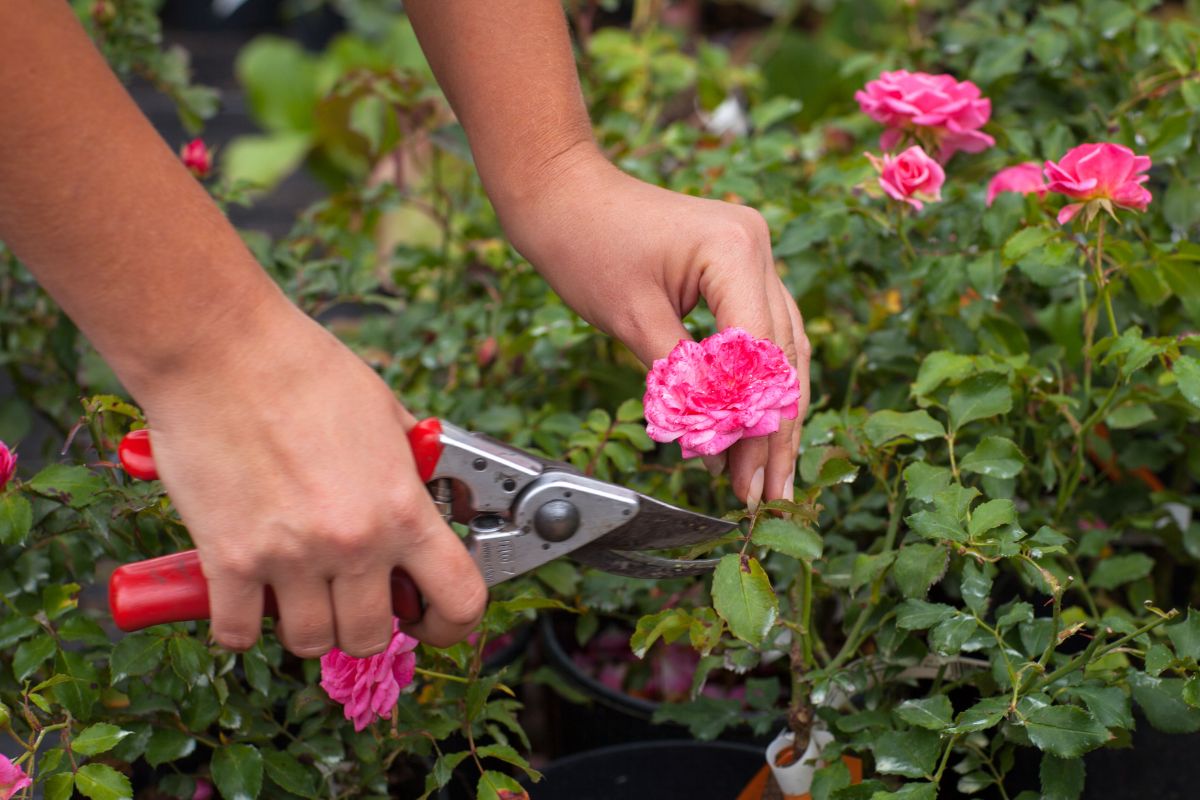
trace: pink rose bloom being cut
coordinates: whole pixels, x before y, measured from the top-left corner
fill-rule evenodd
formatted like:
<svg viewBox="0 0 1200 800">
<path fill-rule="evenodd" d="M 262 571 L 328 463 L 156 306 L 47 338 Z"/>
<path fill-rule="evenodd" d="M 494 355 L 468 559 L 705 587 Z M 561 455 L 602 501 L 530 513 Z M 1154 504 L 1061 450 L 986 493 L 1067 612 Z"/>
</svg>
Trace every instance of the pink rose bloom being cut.
<svg viewBox="0 0 1200 800">
<path fill-rule="evenodd" d="M 1096 203 L 1087 216 L 1088 222 L 1101 207 L 1113 214 L 1112 205 L 1143 212 L 1152 199 L 1151 193 L 1141 185 L 1150 178 L 1146 173 L 1153 164 L 1148 156 L 1136 155 L 1130 148 L 1110 143 L 1080 145 L 1067 152 L 1058 163 L 1047 161 L 1045 167 L 1048 189 L 1083 202 L 1066 205 L 1058 214 L 1058 223 L 1065 224 L 1090 203 Z"/>
<path fill-rule="evenodd" d="M 945 180 L 944 170 L 938 162 L 928 156 L 920 146 L 912 146 L 897 156 L 885 154 L 881 159 L 867 152 L 866 156 L 880 174 L 879 184 L 889 196 L 909 204 L 919 211 L 923 208 L 923 202 L 937 202 L 941 200 L 940 190 Z"/>
<path fill-rule="evenodd" d="M 0 441 L 0 489 L 3 489 L 15 475 L 17 462 L 17 456 L 4 442 Z"/>
<path fill-rule="evenodd" d="M 4 755 L 0 755 L 0 800 L 9 800 L 18 792 L 30 786 L 32 781 L 21 768 Z"/>
<path fill-rule="evenodd" d="M 800 390 L 796 371 L 778 346 L 766 339 L 756 339 L 740 328 L 729 328 L 699 342 L 682 339 L 666 358 L 656 360 L 648 375 L 644 402 L 648 436 L 659 442 L 680 441 L 684 458 L 718 454 L 743 438 L 768 435 L 778 431 L 782 420 L 797 418 Z"/>
<path fill-rule="evenodd" d="M 987 190 L 986 205 L 990 208 L 998 194 L 1006 192 L 1024 194 L 1036 193 L 1043 199 L 1047 193 L 1048 189 L 1043 179 L 1041 166 L 1034 162 L 1027 162 L 1022 164 L 1006 168 L 997 173 L 988 184 Z"/>
<path fill-rule="evenodd" d="M 880 140 L 880 148 L 890 150 L 898 144 L 906 132 L 929 131 L 937 142 L 939 159 L 944 163 L 959 151 L 978 153 L 994 145 L 995 139 L 979 130 L 991 117 L 991 101 L 982 97 L 980 89 L 970 81 L 959 81 L 950 75 L 897 70 L 883 73 L 854 95 L 862 111 L 887 127 Z"/>
<path fill-rule="evenodd" d="M 353 722 L 356 731 L 361 731 L 377 718 L 389 719 L 403 689 L 411 684 L 415 673 L 417 640 L 398 631 L 398 622 L 393 620 L 393 638 L 384 653 L 364 658 L 355 658 L 336 648 L 321 657 L 322 687 L 332 699 L 344 705 L 344 717 Z"/>
</svg>

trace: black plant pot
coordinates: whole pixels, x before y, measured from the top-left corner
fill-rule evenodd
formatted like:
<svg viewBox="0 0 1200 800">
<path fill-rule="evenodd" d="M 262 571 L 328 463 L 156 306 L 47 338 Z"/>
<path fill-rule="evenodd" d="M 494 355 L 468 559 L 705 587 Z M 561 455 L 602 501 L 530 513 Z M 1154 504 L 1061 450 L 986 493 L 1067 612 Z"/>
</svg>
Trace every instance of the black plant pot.
<svg viewBox="0 0 1200 800">
<path fill-rule="evenodd" d="M 631 742 L 574 755 L 554 762 L 543 771 L 544 778 L 535 786 L 528 784 L 532 796 L 540 800 L 672 800 L 676 798 L 703 798 L 707 800 L 734 800 L 765 764 L 762 748 L 751 745 L 723 742 L 672 741 Z"/>
<path fill-rule="evenodd" d="M 550 758 L 557 758 L 632 741 L 650 741 L 692 739 L 687 727 L 674 723 L 653 723 L 652 719 L 661 704 L 613 690 L 579 668 L 571 658 L 572 640 L 564 635 L 555 621 L 562 619 L 561 615 L 543 614 L 539 619 L 540 637 L 544 659 L 566 683 L 589 699 L 586 705 L 570 702 L 552 693 L 547 711 L 552 732 L 548 746 Z M 747 724 L 724 731 L 719 740 L 747 744 L 757 748 L 761 756 L 775 731 L 765 736 L 756 735 Z"/>
</svg>

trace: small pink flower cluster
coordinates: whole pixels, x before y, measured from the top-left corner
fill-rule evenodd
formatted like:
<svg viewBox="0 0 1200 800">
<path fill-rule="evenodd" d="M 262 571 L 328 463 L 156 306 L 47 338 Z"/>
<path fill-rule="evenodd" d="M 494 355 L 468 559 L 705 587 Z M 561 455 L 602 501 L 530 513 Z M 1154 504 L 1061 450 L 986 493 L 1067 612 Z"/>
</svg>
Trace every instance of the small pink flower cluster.
<svg viewBox="0 0 1200 800">
<path fill-rule="evenodd" d="M 2 489 L 11 481 L 15 474 L 17 463 L 17 454 L 10 449 L 4 442 L 0 441 L 0 489 Z"/>
<path fill-rule="evenodd" d="M 415 673 L 417 640 L 399 631 L 398 621 L 393 620 L 393 638 L 384 653 L 358 659 L 336 648 L 321 657 L 322 687 L 333 700 L 344 705 L 344 717 L 353 722 L 356 731 L 361 731 L 377 718 L 389 719 L 402 691 L 412 683 Z"/>
<path fill-rule="evenodd" d="M 931 158 L 919 143 L 897 155 L 867 156 L 879 174 L 879 186 L 891 197 L 921 210 L 924 202 L 937 202 L 946 176 L 941 166 L 957 152 L 978 153 L 994 145 L 994 139 L 979 129 L 990 119 L 991 105 L 975 84 L 949 76 L 899 70 L 883 73 L 854 95 L 862 111 L 886 127 L 879 144 L 886 152 L 910 137 L 937 149 L 938 160 Z M 1113 215 L 1114 206 L 1143 212 L 1153 197 L 1143 185 L 1152 161 L 1117 143 L 1096 143 L 1076 146 L 1057 162 L 1046 161 L 1043 168 L 1031 161 L 1001 170 L 988 184 L 986 202 L 989 207 L 1001 192 L 1035 193 L 1042 199 L 1051 191 L 1079 201 L 1065 206 L 1058 214 L 1059 224 L 1066 224 L 1085 208 L 1088 221 L 1102 209 Z"/>
<path fill-rule="evenodd" d="M 666 358 L 656 360 L 648 375 L 644 402 L 647 432 L 651 439 L 660 442 L 680 441 L 683 456 L 716 455 L 743 438 L 769 435 L 778 431 L 782 420 L 795 419 L 798 413 L 800 390 L 797 372 L 779 347 L 767 339 L 756 339 L 740 328 L 729 328 L 699 342 L 681 340 Z"/>
<path fill-rule="evenodd" d="M 13 763 L 8 757 L 0 754 L 0 800 L 9 800 L 18 792 L 30 786 L 32 781 L 19 765 Z"/>
</svg>

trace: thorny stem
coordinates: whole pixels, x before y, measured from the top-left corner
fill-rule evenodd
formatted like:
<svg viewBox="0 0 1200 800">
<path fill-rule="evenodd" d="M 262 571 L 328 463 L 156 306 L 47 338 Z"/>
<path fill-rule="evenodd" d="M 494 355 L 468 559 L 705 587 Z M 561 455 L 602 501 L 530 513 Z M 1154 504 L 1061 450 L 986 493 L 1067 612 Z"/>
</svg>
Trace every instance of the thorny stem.
<svg viewBox="0 0 1200 800">
<path fill-rule="evenodd" d="M 425 677 L 466 684 L 471 683 L 468 679 L 460 676 L 456 676 L 416 667 L 414 672 Z"/>
<path fill-rule="evenodd" d="M 904 260 L 906 266 L 911 266 L 916 256 L 915 251 L 910 243 L 904 223 L 905 219 L 905 205 L 900 202 L 896 202 L 896 230 L 903 246 Z"/>
<path fill-rule="evenodd" d="M 1113 336 L 1118 337 L 1119 333 L 1112 304 L 1109 283 L 1103 271 L 1103 252 L 1104 236 L 1107 218 L 1102 216 L 1099 221 L 1097 240 L 1095 249 L 1094 268 L 1098 291 L 1098 299 L 1102 297 Z"/>
<path fill-rule="evenodd" d="M 1039 690 L 1046 687 L 1079 668 L 1085 666 L 1093 660 L 1101 658 L 1139 636 L 1152 630 L 1175 618 L 1179 614 L 1175 608 L 1164 615 L 1113 642 L 1107 646 L 1097 650 L 1090 648 L 1074 658 L 1066 664 L 1043 678 L 1039 683 Z"/>
<path fill-rule="evenodd" d="M 936 786 L 940 783 L 955 745 L 960 737 L 957 733 L 948 740 L 937 770 L 933 777 L 933 782 Z"/>
</svg>

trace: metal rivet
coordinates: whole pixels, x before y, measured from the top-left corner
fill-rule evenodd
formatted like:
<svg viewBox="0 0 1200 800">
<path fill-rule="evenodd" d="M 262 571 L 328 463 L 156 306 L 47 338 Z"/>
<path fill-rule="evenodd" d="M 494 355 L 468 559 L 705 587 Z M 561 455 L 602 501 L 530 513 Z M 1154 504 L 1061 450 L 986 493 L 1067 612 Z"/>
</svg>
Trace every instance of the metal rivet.
<svg viewBox="0 0 1200 800">
<path fill-rule="evenodd" d="M 507 492 L 511 492 L 515 490 L 516 486 L 515 480 L 509 478 L 504 480 L 502 484 L 502 488 Z"/>
<path fill-rule="evenodd" d="M 487 461 L 483 458 L 476 458 L 473 462 L 473 468 L 477 471 L 484 471 L 487 467 Z"/>
</svg>

